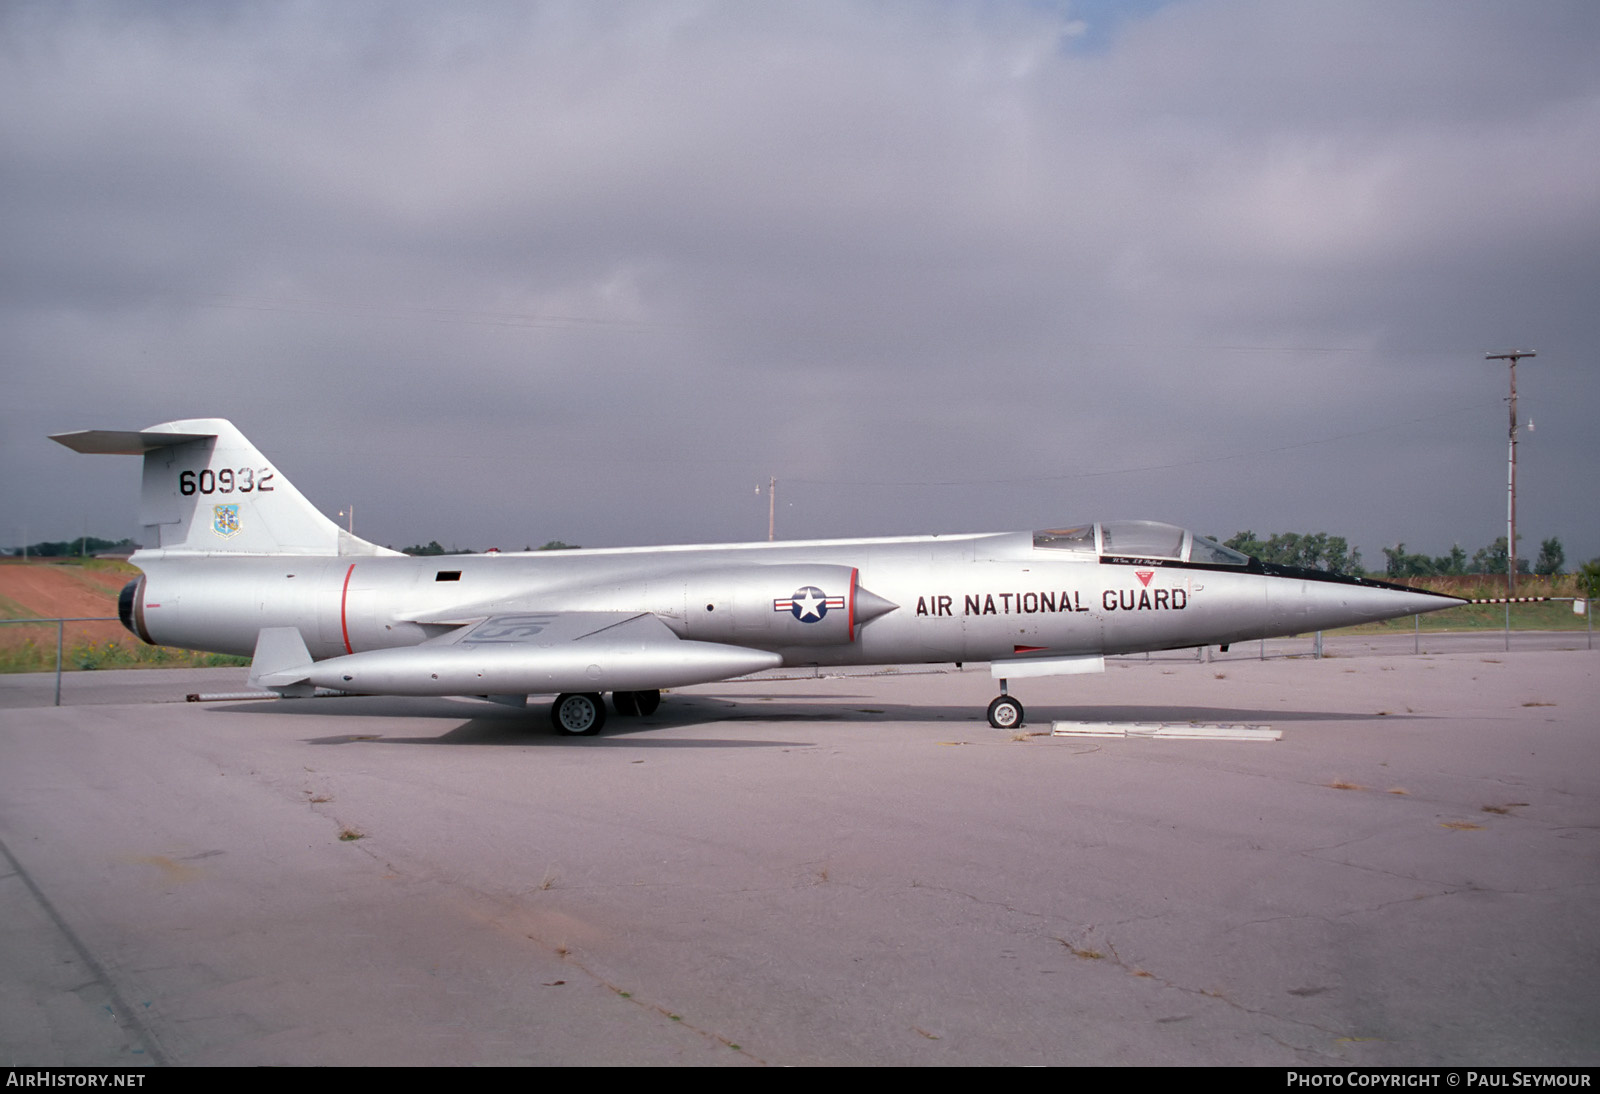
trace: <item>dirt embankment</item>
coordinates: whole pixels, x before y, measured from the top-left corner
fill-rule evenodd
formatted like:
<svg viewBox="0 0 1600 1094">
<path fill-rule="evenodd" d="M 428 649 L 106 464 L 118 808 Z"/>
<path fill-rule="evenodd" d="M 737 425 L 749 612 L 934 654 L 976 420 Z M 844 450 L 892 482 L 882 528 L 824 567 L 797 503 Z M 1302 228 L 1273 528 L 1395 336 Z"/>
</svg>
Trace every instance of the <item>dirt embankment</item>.
<svg viewBox="0 0 1600 1094">
<path fill-rule="evenodd" d="M 132 565 L 101 561 L 64 563 L 38 560 L 0 559 L 0 618 L 55 618 L 116 617 L 118 592 L 139 573 Z M 68 645 L 85 640 L 103 643 L 131 638 L 117 622 L 67 623 L 64 638 Z M 54 626 L 0 625 L 0 646 L 11 647 L 29 641 L 54 643 Z"/>
</svg>

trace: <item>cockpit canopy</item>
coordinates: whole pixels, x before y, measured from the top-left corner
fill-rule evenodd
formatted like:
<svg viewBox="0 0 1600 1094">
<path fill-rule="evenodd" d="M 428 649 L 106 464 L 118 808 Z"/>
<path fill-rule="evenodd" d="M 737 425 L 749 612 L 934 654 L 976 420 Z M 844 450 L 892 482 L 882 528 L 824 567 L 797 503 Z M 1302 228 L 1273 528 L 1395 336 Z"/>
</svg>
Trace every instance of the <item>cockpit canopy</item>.
<svg viewBox="0 0 1600 1094">
<path fill-rule="evenodd" d="M 1080 552 L 1108 557 L 1169 560 L 1195 564 L 1244 567 L 1250 565 L 1249 557 L 1207 538 L 1170 524 L 1148 521 L 1111 521 L 1073 527 L 1035 531 L 1033 542 L 1036 548 Z"/>
</svg>

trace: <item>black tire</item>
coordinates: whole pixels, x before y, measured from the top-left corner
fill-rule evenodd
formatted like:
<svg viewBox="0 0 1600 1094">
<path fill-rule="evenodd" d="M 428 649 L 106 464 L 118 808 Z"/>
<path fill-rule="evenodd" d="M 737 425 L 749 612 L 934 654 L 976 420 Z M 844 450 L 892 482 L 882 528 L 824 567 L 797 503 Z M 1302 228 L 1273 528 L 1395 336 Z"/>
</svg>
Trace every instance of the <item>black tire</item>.
<svg viewBox="0 0 1600 1094">
<path fill-rule="evenodd" d="M 659 708 L 661 700 L 661 692 L 657 689 L 653 689 L 634 693 L 639 715 L 644 716 L 652 715 Z"/>
<path fill-rule="evenodd" d="M 602 697 L 596 693 L 565 693 L 557 697 L 550 710 L 551 721 L 558 734 L 570 736 L 593 736 L 600 732 L 605 722 L 606 710 Z"/>
<path fill-rule="evenodd" d="M 639 693 L 627 691 L 616 691 L 611 694 L 614 712 L 620 716 L 629 717 L 638 716 L 640 712 L 638 697 Z"/>
<path fill-rule="evenodd" d="M 1018 700 L 1009 696 L 999 696 L 990 703 L 987 710 L 988 724 L 997 729 L 1017 729 L 1023 727 L 1025 714 L 1023 706 Z"/>
</svg>

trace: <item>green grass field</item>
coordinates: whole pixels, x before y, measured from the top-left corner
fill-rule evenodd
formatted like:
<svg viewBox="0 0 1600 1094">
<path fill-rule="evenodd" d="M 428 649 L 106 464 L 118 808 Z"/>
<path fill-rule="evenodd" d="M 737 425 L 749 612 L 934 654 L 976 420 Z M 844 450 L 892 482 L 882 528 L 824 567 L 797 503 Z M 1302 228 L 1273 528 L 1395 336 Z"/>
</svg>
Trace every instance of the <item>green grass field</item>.
<svg viewBox="0 0 1600 1094">
<path fill-rule="evenodd" d="M 100 642 L 89 639 L 68 640 L 63 643 L 62 668 L 66 671 L 87 671 L 100 669 L 221 667 L 249 665 L 248 658 L 145 645 L 131 637 L 126 641 L 115 640 Z M 30 632 L 21 641 L 0 644 L 0 673 L 54 672 L 56 665 L 56 636 L 54 626 L 32 625 L 12 625 L 4 629 Z"/>
</svg>

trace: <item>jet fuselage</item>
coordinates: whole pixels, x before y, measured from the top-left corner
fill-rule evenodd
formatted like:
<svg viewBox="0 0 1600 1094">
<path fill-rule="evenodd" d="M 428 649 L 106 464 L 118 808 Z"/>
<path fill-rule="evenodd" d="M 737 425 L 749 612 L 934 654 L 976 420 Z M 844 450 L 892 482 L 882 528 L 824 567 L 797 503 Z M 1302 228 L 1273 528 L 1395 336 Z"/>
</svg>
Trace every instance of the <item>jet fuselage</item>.
<svg viewBox="0 0 1600 1094">
<path fill-rule="evenodd" d="M 890 663 L 992 661 L 1041 655 L 1078 656 L 1221 644 L 1347 625 L 1441 605 L 1433 594 L 1278 568 L 1193 564 L 1174 559 L 1116 557 L 1036 546 L 1030 532 L 864 540 L 411 557 L 204 557 L 138 560 L 145 574 L 135 607 L 136 633 L 151 643 L 249 656 L 262 628 L 298 626 L 314 658 L 418 644 L 469 621 L 522 612 L 649 612 L 683 638 L 776 651 L 787 665 L 860 665 Z M 820 594 L 816 606 L 784 604 L 808 588 Z M 864 592 L 876 600 L 863 611 Z"/>
</svg>

